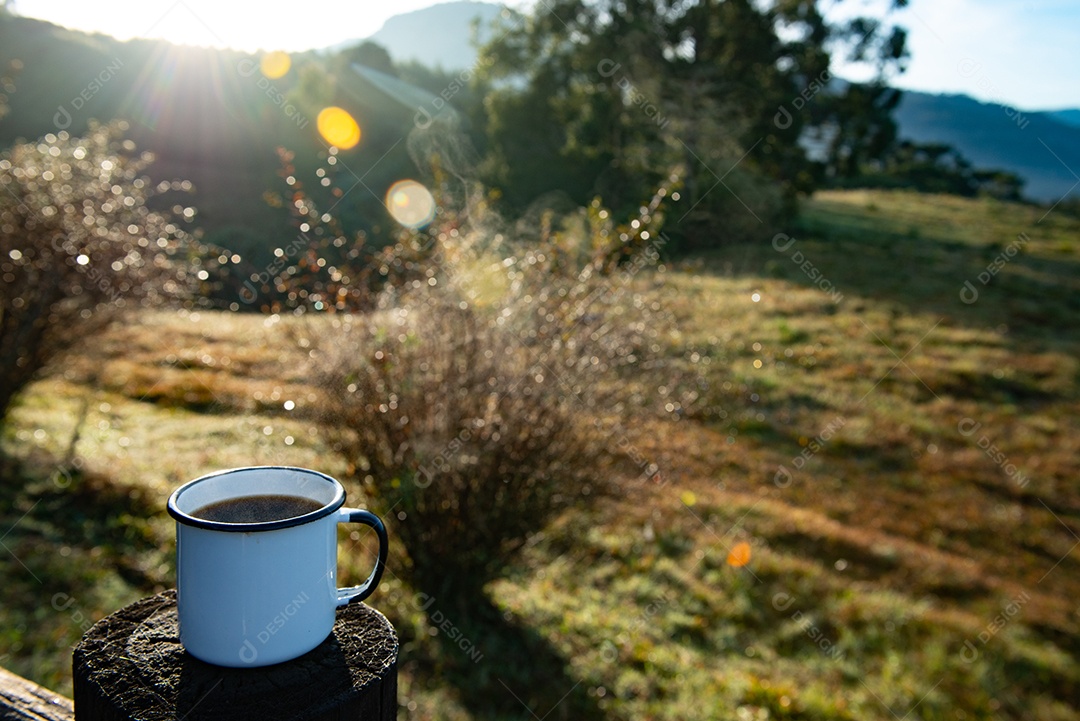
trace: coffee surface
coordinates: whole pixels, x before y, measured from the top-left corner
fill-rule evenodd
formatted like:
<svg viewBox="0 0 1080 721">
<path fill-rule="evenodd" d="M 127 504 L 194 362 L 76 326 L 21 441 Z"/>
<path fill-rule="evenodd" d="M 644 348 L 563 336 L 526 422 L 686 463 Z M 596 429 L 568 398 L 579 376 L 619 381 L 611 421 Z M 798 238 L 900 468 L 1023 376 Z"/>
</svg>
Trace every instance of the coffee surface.
<svg viewBox="0 0 1080 721">
<path fill-rule="evenodd" d="M 191 515 L 204 520 L 227 523 L 258 523 L 282 520 L 308 514 L 321 508 L 323 504 L 305 497 L 282 495 L 260 495 L 239 497 L 216 502 L 197 509 Z"/>
</svg>

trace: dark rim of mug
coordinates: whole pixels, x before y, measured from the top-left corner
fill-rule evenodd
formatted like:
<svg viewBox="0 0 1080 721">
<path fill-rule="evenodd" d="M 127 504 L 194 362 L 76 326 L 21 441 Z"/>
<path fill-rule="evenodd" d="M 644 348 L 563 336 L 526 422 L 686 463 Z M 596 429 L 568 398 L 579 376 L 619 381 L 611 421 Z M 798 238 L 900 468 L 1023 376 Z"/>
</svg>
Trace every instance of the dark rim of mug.
<svg viewBox="0 0 1080 721">
<path fill-rule="evenodd" d="M 278 530 L 298 526 L 327 516 L 335 512 L 343 506 L 345 501 L 345 490 L 336 479 L 314 470 L 296 467 L 280 466 L 251 466 L 224 470 L 202 476 L 187 483 L 175 490 L 170 496 L 167 503 L 167 511 L 177 521 L 185 525 L 211 530 L 231 532 L 253 532 Z M 302 473 L 318 477 L 329 482 L 335 486 L 335 494 L 332 500 L 315 511 L 302 515 L 280 520 L 252 523 L 229 523 L 198 518 L 180 510 L 177 503 L 181 495 L 187 490 L 199 483 L 223 475 L 248 471 L 282 471 L 282 470 Z"/>
</svg>

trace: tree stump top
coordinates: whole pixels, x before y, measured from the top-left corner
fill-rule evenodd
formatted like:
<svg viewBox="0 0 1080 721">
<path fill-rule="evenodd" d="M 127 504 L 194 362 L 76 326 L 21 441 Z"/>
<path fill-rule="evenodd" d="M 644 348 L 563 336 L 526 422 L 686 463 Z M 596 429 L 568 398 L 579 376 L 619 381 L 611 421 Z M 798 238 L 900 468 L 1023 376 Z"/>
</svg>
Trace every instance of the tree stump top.
<svg viewBox="0 0 1080 721">
<path fill-rule="evenodd" d="M 361 603 L 339 608 L 332 635 L 313 651 L 286 663 L 251 669 L 224 668 L 201 662 L 183 650 L 179 638 L 175 590 L 135 602 L 101 620 L 84 635 L 73 655 L 74 698 L 77 721 L 136 719 L 149 721 L 275 719 L 395 719 L 398 639 L 389 621 L 379 612 Z"/>
</svg>

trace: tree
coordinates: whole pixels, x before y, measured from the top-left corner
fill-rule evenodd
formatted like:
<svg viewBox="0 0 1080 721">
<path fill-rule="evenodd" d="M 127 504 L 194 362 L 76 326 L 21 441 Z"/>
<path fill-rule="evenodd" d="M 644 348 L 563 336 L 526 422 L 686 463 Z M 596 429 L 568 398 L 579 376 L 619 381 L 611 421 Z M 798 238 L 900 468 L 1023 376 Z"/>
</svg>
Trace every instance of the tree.
<svg viewBox="0 0 1080 721">
<path fill-rule="evenodd" d="M 539 5 L 531 16 L 513 18 L 482 51 L 483 80 L 498 88 L 488 96 L 489 178 L 518 207 L 546 189 L 563 189 L 582 205 L 596 192 L 617 210 L 631 207 L 675 167 L 684 175 L 686 202 L 710 222 L 749 212 L 757 224 L 762 215 L 790 209 L 795 194 L 811 190 L 826 173 L 849 174 L 887 148 L 895 133 L 890 114 L 896 100 L 883 82 L 906 58 L 904 31 L 879 20 L 856 18 L 837 25 L 827 21 L 815 1 L 785 0 L 767 4 L 744 0 L 599 0 L 553 0 Z M 831 83 L 830 61 L 840 54 L 875 67 L 875 81 L 865 85 Z M 809 156 L 804 139 L 815 132 L 822 137 L 817 158 Z"/>
<path fill-rule="evenodd" d="M 906 140 L 894 144 L 882 158 L 863 169 L 861 174 L 849 181 L 862 187 L 908 188 L 927 193 L 945 193 L 969 197 L 984 196 L 1005 200 L 1020 200 L 1024 180 L 1013 173 L 998 169 L 978 169 L 955 148 L 947 144 L 933 143 L 921 144 Z"/>
<path fill-rule="evenodd" d="M 4 118 L 10 110 L 8 94 L 14 92 L 15 88 L 14 81 L 14 77 L 22 67 L 21 61 L 17 60 L 13 60 L 9 63 L 7 71 L 0 76 L 0 121 Z M 6 11 L 3 5 L 0 5 L 0 20 Z"/>
<path fill-rule="evenodd" d="M 370 40 L 366 40 L 343 51 L 339 55 L 341 61 L 347 64 L 357 63 L 394 77 L 398 74 L 390 55 L 384 47 Z"/>
<path fill-rule="evenodd" d="M 133 155 L 134 143 L 119 138 L 126 125 L 117 123 L 109 126 L 94 126 L 85 138 L 73 138 L 64 133 L 46 135 L 40 142 L 18 145 L 0 155 L 0 361 L 0 423 L 16 394 L 80 340 L 90 338 L 138 307 L 189 297 L 200 281 L 209 277 L 209 264 L 201 261 L 197 243 L 169 218 L 148 208 L 148 199 L 157 193 L 140 174 L 150 159 Z"/>
</svg>

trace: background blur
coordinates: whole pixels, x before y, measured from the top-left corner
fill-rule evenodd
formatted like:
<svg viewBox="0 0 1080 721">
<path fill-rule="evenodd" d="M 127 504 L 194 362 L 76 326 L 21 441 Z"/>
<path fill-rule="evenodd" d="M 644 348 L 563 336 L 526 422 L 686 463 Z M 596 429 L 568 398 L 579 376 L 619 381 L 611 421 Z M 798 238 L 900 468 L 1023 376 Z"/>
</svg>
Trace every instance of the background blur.
<svg viewBox="0 0 1080 721">
<path fill-rule="evenodd" d="M 263 2 L 257 12 L 222 3 L 20 2 L 0 6 L 0 666 L 69 695 L 71 647 L 95 619 L 174 583 L 173 530 L 163 503 L 175 486 L 217 468 L 261 464 L 309 466 L 343 478 L 352 499 L 387 517 L 394 542 L 390 571 L 372 600 L 401 634 L 401 717 L 420 719 L 708 719 L 1075 718 L 1080 694 L 1078 340 L 1080 224 L 1080 11 L 1070 3 L 692 0 L 400 3 L 393 8 Z M 356 531 L 341 544 L 346 578 L 366 576 L 373 540 Z"/>
</svg>

